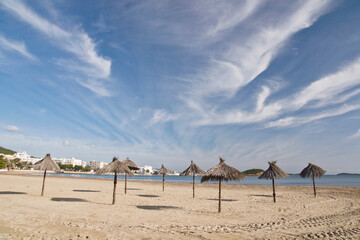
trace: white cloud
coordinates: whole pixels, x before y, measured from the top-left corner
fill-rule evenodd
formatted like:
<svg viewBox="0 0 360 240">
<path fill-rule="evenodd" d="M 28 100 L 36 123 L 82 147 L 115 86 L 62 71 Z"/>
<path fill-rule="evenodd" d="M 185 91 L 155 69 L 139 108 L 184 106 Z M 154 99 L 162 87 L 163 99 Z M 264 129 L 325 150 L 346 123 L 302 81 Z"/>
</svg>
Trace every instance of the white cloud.
<svg viewBox="0 0 360 240">
<path fill-rule="evenodd" d="M 60 65 L 64 67 L 69 66 L 71 71 L 76 70 L 85 76 L 85 82 L 90 76 L 94 82 L 94 80 L 98 81 L 98 85 L 103 84 L 101 83 L 111 75 L 111 60 L 105 58 L 99 55 L 96 50 L 96 46 L 92 39 L 82 30 L 80 29 L 65 30 L 53 23 L 40 16 L 22 2 L 17 0 L 5 0 L 0 2 L 6 9 L 14 14 L 22 20 L 49 37 L 52 43 L 56 46 L 75 55 L 77 59 L 69 64 L 69 60 L 63 60 L 59 61 Z M 87 85 L 82 85 L 86 87 L 95 85 L 92 82 Z M 68 61 L 66 65 L 60 63 Z"/>
<path fill-rule="evenodd" d="M 10 126 L 3 127 L 4 129 L 11 132 L 15 132 L 19 131 L 19 128 L 18 127 L 13 125 L 8 125 Z"/>
<path fill-rule="evenodd" d="M 231 1 L 164 1 L 150 0 L 128 7 L 126 13 L 126 21 L 132 21 L 131 25 L 140 25 L 144 32 L 151 30 L 151 34 L 148 34 L 143 37 L 149 37 L 154 41 L 172 45 L 178 45 L 184 47 L 189 47 L 195 49 L 203 48 L 213 43 L 221 40 L 222 36 L 252 15 L 264 2 L 259 0 Z M 148 19 L 146 16 L 152 16 Z M 141 17 L 145 15 L 145 19 Z M 153 34 L 154 31 L 158 34 Z"/>
<path fill-rule="evenodd" d="M 351 138 L 360 138 L 360 129 L 358 129 L 358 131 L 353 135 L 349 137 Z"/>
<path fill-rule="evenodd" d="M 258 96 L 257 101 L 256 109 L 253 111 L 229 110 L 225 112 L 217 112 L 211 111 L 206 114 L 202 114 L 202 119 L 195 122 L 195 125 L 215 125 L 235 123 L 243 124 L 248 123 L 257 123 L 273 119 L 278 117 L 285 113 L 290 114 L 311 104 L 311 108 L 315 109 L 342 103 L 355 96 L 360 93 L 360 89 L 350 90 L 360 85 L 360 58 L 358 58 L 342 68 L 337 72 L 325 76 L 315 81 L 294 95 L 264 105 L 265 101 L 270 95 L 271 91 L 268 87 L 264 86 Z M 358 109 L 357 105 L 345 105 L 345 106 L 314 115 L 302 117 L 293 117 L 291 116 L 273 121 L 265 125 L 268 127 L 279 127 L 298 126 L 319 119 L 328 117 L 341 115 Z M 198 109 L 201 108 L 198 104 Z M 189 104 L 191 102 L 187 100 Z"/>
<path fill-rule="evenodd" d="M 63 143 L 64 146 L 69 146 L 70 144 L 71 143 L 67 140 L 64 140 Z"/>
<path fill-rule="evenodd" d="M 360 58 L 357 59 L 339 71 L 333 74 L 328 75 L 314 82 L 309 86 L 304 89 L 298 94 L 295 97 L 291 102 L 292 107 L 296 108 L 300 108 L 312 101 L 320 100 L 322 101 L 321 105 L 327 105 L 328 101 L 330 104 L 332 101 L 339 102 L 339 100 L 344 101 L 355 95 L 359 93 L 359 90 L 344 95 L 339 99 L 335 99 L 339 94 L 356 86 L 360 86 Z"/>
<path fill-rule="evenodd" d="M 345 105 L 339 108 L 328 110 L 321 113 L 320 114 L 316 114 L 304 117 L 288 117 L 277 120 L 266 124 L 266 127 L 284 127 L 297 126 L 321 119 L 331 117 L 342 115 L 347 113 L 353 111 L 360 109 L 360 104 L 356 105 Z"/>
<path fill-rule="evenodd" d="M 17 41 L 8 39 L 7 40 L 4 36 L 0 35 L 0 47 L 7 50 L 11 51 L 15 51 L 32 60 L 36 59 L 35 58 L 32 54 L 29 53 L 26 47 L 24 42 Z"/>
<path fill-rule="evenodd" d="M 162 109 L 156 109 L 153 114 L 153 116 L 150 121 L 150 123 L 151 125 L 162 122 L 167 122 L 172 121 L 178 118 L 176 117 L 178 116 L 173 115 Z"/>
<path fill-rule="evenodd" d="M 264 109 L 264 104 L 265 100 L 269 97 L 270 93 L 270 89 L 268 87 L 264 86 L 262 87 L 262 91 L 258 96 L 256 110 L 256 112 L 258 112 Z"/>
<path fill-rule="evenodd" d="M 327 10 L 329 1 L 323 0 L 318 1 L 306 1 L 294 11 L 289 14 L 286 12 L 279 15 L 276 22 L 272 22 L 267 19 L 263 18 L 261 24 L 254 26 L 253 32 L 248 33 L 249 37 L 245 37 L 241 39 L 242 45 L 238 41 L 229 43 L 225 51 L 221 49 L 222 53 L 220 53 L 218 58 L 210 60 L 208 66 L 205 71 L 201 71 L 190 80 L 191 86 L 188 92 L 182 97 L 191 109 L 193 102 L 197 102 L 199 106 L 207 111 L 209 107 L 212 108 L 215 106 L 208 104 L 210 99 L 219 98 L 225 101 L 234 97 L 237 92 L 256 78 L 260 74 L 267 69 L 270 63 L 277 54 L 281 48 L 288 40 L 294 34 L 301 30 L 310 26 Z"/>
<path fill-rule="evenodd" d="M 90 79 L 84 80 L 80 79 L 76 79 L 77 82 L 81 85 L 87 88 L 93 92 L 100 96 L 107 97 L 112 96 L 112 94 L 104 85 L 104 84 L 94 79 Z"/>
</svg>

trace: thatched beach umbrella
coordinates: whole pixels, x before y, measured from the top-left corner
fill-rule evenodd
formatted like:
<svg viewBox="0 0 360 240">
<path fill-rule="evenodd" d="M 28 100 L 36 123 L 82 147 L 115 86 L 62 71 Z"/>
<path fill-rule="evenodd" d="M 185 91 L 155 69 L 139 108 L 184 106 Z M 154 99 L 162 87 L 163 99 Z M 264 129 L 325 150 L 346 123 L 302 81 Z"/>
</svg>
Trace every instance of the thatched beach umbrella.
<svg viewBox="0 0 360 240">
<path fill-rule="evenodd" d="M 43 159 L 37 162 L 33 165 L 33 168 L 37 170 L 44 170 L 43 182 L 42 187 L 41 196 L 43 196 L 44 192 L 45 181 L 47 169 L 48 170 L 56 172 L 60 172 L 60 167 L 51 159 L 50 154 L 47 154 Z"/>
<path fill-rule="evenodd" d="M 164 167 L 163 163 L 159 171 L 158 172 L 158 173 L 163 175 L 163 179 L 162 183 L 163 182 L 162 186 L 163 188 L 163 192 L 164 190 L 165 175 L 172 172 L 170 171 Z"/>
<path fill-rule="evenodd" d="M 140 168 L 132 161 L 128 158 L 127 158 L 121 162 L 123 163 L 131 170 L 139 170 Z M 127 192 L 127 173 L 125 173 L 125 195 Z"/>
<path fill-rule="evenodd" d="M 326 171 L 316 165 L 309 163 L 307 167 L 303 169 L 300 175 L 303 178 L 308 177 L 306 178 L 312 177 L 313 183 L 314 195 L 316 198 L 316 190 L 315 181 L 315 177 L 322 178 L 320 177 L 326 173 Z"/>
<path fill-rule="evenodd" d="M 238 170 L 225 164 L 225 160 L 220 157 L 220 163 L 209 170 L 207 171 L 201 179 L 201 183 L 205 182 L 206 181 L 219 181 L 219 202 L 218 211 L 220 214 L 221 210 L 221 182 L 224 181 L 228 182 L 230 180 L 234 180 L 238 181 L 242 180 L 246 178 L 245 175 Z"/>
<path fill-rule="evenodd" d="M 287 176 L 289 175 L 276 165 L 276 161 L 267 162 L 269 163 L 269 168 L 261 174 L 258 178 L 261 179 L 272 179 L 273 193 L 273 197 L 274 203 L 276 202 L 275 185 L 274 179 L 277 178 L 282 178 L 289 177 Z"/>
<path fill-rule="evenodd" d="M 98 174 L 102 174 L 112 172 L 114 173 L 114 183 L 113 196 L 113 200 L 112 204 L 115 204 L 116 194 L 117 175 L 117 174 L 122 173 L 129 174 L 132 178 L 133 174 L 132 171 L 123 163 L 119 161 L 117 157 L 114 157 L 112 162 L 110 164 L 103 168 L 98 170 L 96 173 Z"/>
<path fill-rule="evenodd" d="M 205 174 L 205 171 L 198 166 L 191 160 L 191 163 L 189 167 L 180 174 L 180 176 L 184 176 L 191 175 L 193 176 L 193 198 L 195 198 L 195 175 L 198 174 L 200 175 Z"/>
</svg>

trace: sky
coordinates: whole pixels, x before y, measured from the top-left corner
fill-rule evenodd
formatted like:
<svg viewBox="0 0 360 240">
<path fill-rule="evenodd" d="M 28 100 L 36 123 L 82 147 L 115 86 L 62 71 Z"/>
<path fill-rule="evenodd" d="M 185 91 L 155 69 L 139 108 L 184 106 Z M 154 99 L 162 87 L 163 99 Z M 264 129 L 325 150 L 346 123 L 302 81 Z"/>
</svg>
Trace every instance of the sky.
<svg viewBox="0 0 360 240">
<path fill-rule="evenodd" d="M 186 169 L 192 160 L 206 170 L 217 164 L 221 155 L 227 164 L 241 170 L 256 168 L 266 169 L 269 161 L 276 160 L 281 168 L 290 173 L 298 173 L 310 162 L 321 166 L 331 174 L 343 172 L 360 172 L 360 2 L 356 0 L 339 1 L 323 0 L 294 1 L 280 0 L 191 1 L 175 0 L 124 1 L 2 0 L 0 4 L 0 146 L 42 157 L 48 152 L 54 157 L 75 157 L 82 160 L 111 162 L 113 155 L 125 160 L 127 156 L 139 165 L 150 165 L 158 169 L 163 163 L 168 169 L 180 171 Z"/>
</svg>

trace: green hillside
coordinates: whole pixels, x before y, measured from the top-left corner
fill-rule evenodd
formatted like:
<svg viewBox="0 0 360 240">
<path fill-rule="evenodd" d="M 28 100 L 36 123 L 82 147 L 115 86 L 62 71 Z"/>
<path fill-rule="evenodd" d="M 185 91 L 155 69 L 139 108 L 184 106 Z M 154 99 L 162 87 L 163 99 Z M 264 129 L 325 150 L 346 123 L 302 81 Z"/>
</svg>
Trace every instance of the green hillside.
<svg viewBox="0 0 360 240">
<path fill-rule="evenodd" d="M 259 175 L 263 172 L 265 171 L 261 169 L 250 169 L 242 172 L 246 175 Z"/>
<path fill-rule="evenodd" d="M 16 153 L 15 151 L 1 147 L 0 148 L 0 153 L 2 153 L 8 155 L 12 155 Z"/>
</svg>

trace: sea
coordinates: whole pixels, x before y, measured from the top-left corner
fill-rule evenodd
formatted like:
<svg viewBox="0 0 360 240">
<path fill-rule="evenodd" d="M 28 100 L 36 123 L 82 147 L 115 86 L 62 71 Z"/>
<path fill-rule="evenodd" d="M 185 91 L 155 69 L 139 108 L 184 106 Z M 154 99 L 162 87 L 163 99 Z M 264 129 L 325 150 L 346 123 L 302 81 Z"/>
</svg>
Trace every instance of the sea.
<svg viewBox="0 0 360 240">
<path fill-rule="evenodd" d="M 325 175 L 320 178 L 316 178 L 315 181 L 317 186 L 343 186 L 360 187 L 360 174 L 341 174 L 339 175 Z M 275 184 L 283 186 L 312 186 L 312 178 L 302 178 L 298 175 L 289 175 L 289 177 L 280 179 L 275 179 Z M 258 176 L 247 176 L 245 180 L 235 181 L 223 182 L 224 184 L 247 185 L 273 185 L 271 180 L 258 179 Z M 46 174 L 49 175 L 63 177 L 88 178 L 109 179 L 113 179 L 115 175 L 107 175 L 85 174 L 51 173 Z M 128 181 L 137 180 L 135 181 L 140 181 L 161 182 L 163 177 L 162 175 L 136 175 L 133 177 L 127 177 Z M 190 176 L 166 175 L 165 178 L 165 182 L 178 183 L 192 183 L 194 177 Z M 200 183 L 201 176 L 195 176 L 195 183 Z M 124 180 L 124 175 L 118 175 L 118 180 Z M 205 184 L 212 183 L 216 183 L 214 182 L 206 182 Z M 30 174 L 33 175 L 42 175 L 40 174 Z"/>
</svg>

